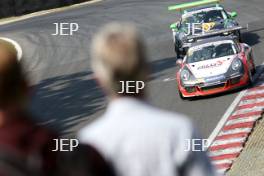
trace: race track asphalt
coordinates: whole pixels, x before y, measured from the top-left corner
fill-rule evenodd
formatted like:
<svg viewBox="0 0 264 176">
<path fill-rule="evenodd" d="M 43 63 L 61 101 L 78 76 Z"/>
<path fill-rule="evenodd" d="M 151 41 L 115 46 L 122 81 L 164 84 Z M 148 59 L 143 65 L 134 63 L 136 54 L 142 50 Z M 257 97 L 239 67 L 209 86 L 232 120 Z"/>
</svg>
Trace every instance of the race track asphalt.
<svg viewBox="0 0 264 176">
<path fill-rule="evenodd" d="M 208 137 L 217 124 L 221 117 L 237 95 L 239 91 L 221 95 L 213 96 L 191 101 L 182 101 L 178 96 L 175 79 L 173 81 L 176 72 L 175 61 L 171 33 L 168 27 L 170 23 L 175 21 L 179 18 L 175 13 L 167 11 L 167 6 L 184 1 L 162 0 L 105 0 L 100 2 L 70 10 L 33 18 L 26 20 L 2 26 L 0 26 L 0 35 L 12 38 L 20 42 L 24 50 L 24 56 L 23 61 L 28 74 L 30 76 L 35 91 L 31 105 L 31 109 L 36 115 L 36 119 L 43 124 L 53 127 L 66 135 L 73 135 L 79 129 L 101 115 L 105 108 L 106 102 L 104 95 L 98 87 L 92 77 L 89 60 L 89 49 L 92 36 L 101 26 L 108 22 L 115 21 L 128 21 L 136 24 L 147 42 L 149 57 L 149 61 L 152 67 L 151 81 L 148 84 L 149 92 L 149 100 L 156 106 L 188 115 L 199 129 L 204 137 Z M 228 11 L 234 10 L 238 12 L 238 21 L 243 25 L 249 24 L 249 29 L 243 32 L 244 41 L 253 46 L 256 64 L 259 65 L 263 62 L 264 51 L 263 47 L 264 25 L 264 1 L 260 0 L 225 0 L 223 3 Z M 59 22 L 76 23 L 80 24 L 80 30 L 72 36 L 54 36 L 50 34 L 55 32 L 55 24 Z"/>
</svg>

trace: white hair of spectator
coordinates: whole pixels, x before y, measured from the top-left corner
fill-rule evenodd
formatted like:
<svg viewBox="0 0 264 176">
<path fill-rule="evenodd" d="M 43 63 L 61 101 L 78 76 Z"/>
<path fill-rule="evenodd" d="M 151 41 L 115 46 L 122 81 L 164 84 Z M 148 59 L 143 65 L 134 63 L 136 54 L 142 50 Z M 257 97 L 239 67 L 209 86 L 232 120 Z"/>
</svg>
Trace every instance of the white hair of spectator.
<svg viewBox="0 0 264 176">
<path fill-rule="evenodd" d="M 125 23 L 112 23 L 107 25 L 103 28 L 99 32 L 95 37 L 93 41 L 91 50 L 92 62 L 92 67 L 95 74 L 103 84 L 104 88 L 108 89 L 112 94 L 118 91 L 120 87 L 120 81 L 145 81 L 147 74 L 145 51 L 144 45 L 142 40 L 134 25 Z"/>
</svg>

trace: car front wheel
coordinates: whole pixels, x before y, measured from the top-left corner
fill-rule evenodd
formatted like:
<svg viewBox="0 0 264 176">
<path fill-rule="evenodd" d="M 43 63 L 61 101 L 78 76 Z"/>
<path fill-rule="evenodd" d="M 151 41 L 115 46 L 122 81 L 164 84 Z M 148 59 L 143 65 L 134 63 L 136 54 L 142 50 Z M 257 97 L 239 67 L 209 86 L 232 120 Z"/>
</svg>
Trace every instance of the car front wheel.
<svg viewBox="0 0 264 176">
<path fill-rule="evenodd" d="M 248 83 L 250 87 L 253 83 L 253 77 L 252 70 L 249 70 L 248 73 L 249 78 Z"/>
</svg>

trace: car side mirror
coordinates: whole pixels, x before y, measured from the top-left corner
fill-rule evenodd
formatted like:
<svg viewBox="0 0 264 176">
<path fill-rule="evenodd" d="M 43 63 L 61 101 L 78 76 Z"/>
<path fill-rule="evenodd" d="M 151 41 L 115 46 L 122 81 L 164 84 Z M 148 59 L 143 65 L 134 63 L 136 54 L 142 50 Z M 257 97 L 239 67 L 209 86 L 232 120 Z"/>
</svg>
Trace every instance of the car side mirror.
<svg viewBox="0 0 264 176">
<path fill-rule="evenodd" d="M 176 61 L 176 65 L 181 66 L 183 64 L 183 60 L 181 59 L 177 59 Z"/>
<path fill-rule="evenodd" d="M 180 27 L 180 22 L 177 22 L 176 25 L 177 25 L 177 29 L 181 28 Z"/>
<path fill-rule="evenodd" d="M 230 13 L 230 17 L 233 18 L 237 17 L 237 12 L 234 11 Z"/>
<path fill-rule="evenodd" d="M 170 25 L 170 29 L 174 30 L 178 30 L 179 28 L 179 22 L 175 22 L 177 23 L 174 23 Z"/>
</svg>

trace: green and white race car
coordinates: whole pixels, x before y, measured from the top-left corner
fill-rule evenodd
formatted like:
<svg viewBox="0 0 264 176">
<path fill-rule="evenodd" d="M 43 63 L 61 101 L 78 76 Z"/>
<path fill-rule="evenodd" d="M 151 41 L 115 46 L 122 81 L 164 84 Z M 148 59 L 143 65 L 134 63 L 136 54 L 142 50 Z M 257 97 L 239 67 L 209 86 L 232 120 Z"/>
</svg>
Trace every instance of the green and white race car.
<svg viewBox="0 0 264 176">
<path fill-rule="evenodd" d="M 238 13 L 234 12 L 226 12 L 223 6 L 219 4 L 221 0 L 202 0 L 198 1 L 179 4 L 167 7 L 169 11 L 180 11 L 181 17 L 179 21 L 171 24 L 170 27 L 172 31 L 173 35 L 173 39 L 177 58 L 182 57 L 185 55 L 190 45 L 194 42 L 207 38 L 215 36 L 228 35 L 236 35 L 241 42 L 241 38 L 240 31 L 242 28 L 235 19 Z"/>
</svg>

